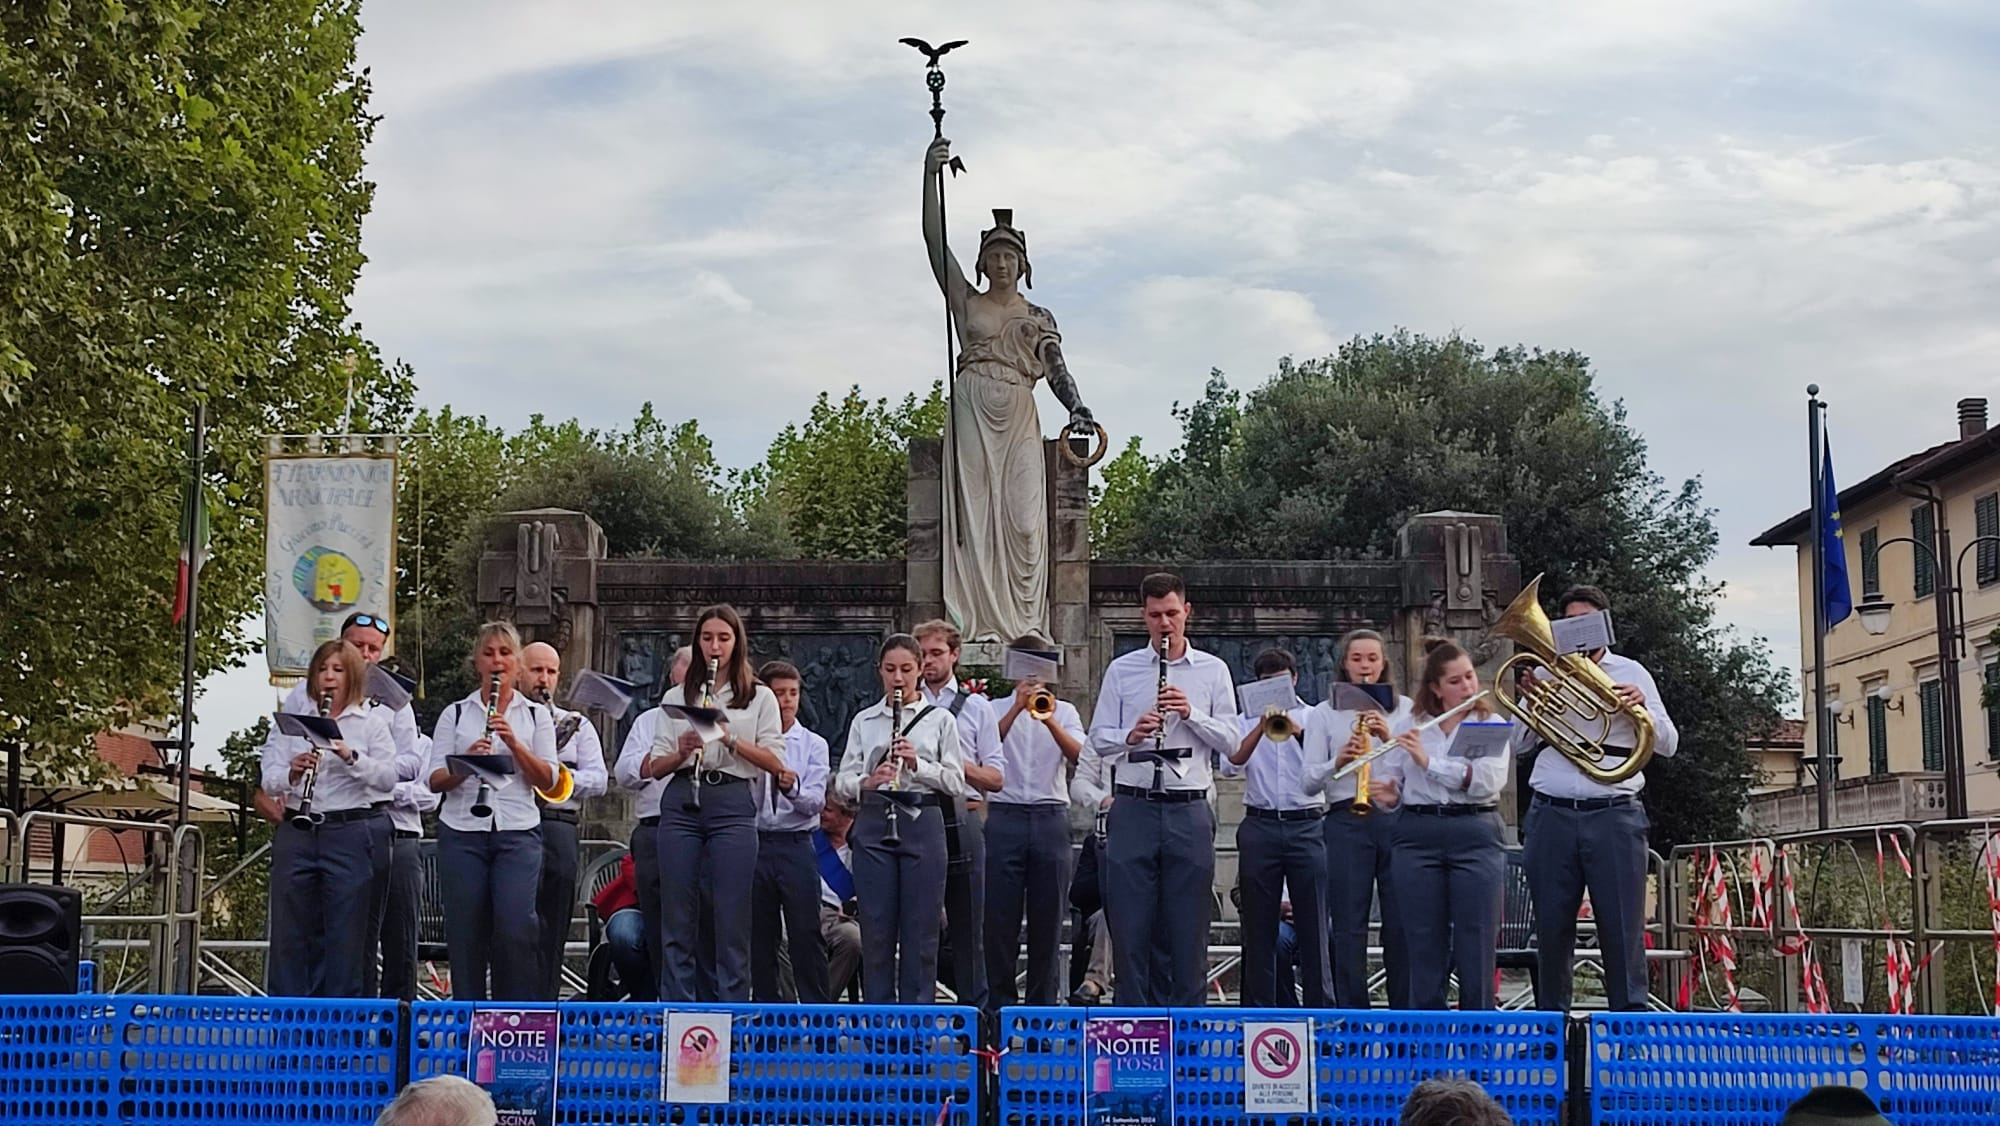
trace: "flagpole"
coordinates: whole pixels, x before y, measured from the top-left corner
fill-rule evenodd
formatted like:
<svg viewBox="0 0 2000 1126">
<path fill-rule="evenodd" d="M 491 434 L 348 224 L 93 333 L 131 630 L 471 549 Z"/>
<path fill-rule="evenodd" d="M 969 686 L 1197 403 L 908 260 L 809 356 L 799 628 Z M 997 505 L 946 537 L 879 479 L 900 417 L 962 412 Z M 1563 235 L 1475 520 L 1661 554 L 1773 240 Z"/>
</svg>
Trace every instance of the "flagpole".
<svg viewBox="0 0 2000 1126">
<path fill-rule="evenodd" d="M 1834 746 L 1833 718 L 1826 712 L 1825 660 L 1826 598 L 1823 550 L 1823 445 L 1822 414 L 1825 406 L 1818 398 L 1818 384 L 1808 384 L 1810 521 L 1809 542 L 1811 546 L 1813 678 L 1810 704 L 1815 743 L 1819 829 L 1824 830 L 1831 827 L 1837 768 Z"/>
<path fill-rule="evenodd" d="M 197 554 L 201 546 L 196 544 L 205 451 L 205 404 L 197 400 L 193 408 L 190 444 L 190 470 L 182 530 L 182 545 L 190 554 L 183 632 L 181 729 L 176 826 L 188 824 L 190 785 L 198 603 L 197 592 L 202 561 Z"/>
</svg>

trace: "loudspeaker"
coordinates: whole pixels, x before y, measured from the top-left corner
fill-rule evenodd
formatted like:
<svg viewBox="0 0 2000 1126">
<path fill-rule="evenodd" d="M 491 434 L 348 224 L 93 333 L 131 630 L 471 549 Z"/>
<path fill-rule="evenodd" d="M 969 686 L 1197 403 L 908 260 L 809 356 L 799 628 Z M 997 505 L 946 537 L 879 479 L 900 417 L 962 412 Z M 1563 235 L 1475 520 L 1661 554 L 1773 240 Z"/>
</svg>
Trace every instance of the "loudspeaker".
<svg viewBox="0 0 2000 1126">
<path fill-rule="evenodd" d="M 0 980 L 8 994 L 75 994 L 78 987 L 82 893 L 69 887 L 28 884 L 0 884 Z"/>
</svg>

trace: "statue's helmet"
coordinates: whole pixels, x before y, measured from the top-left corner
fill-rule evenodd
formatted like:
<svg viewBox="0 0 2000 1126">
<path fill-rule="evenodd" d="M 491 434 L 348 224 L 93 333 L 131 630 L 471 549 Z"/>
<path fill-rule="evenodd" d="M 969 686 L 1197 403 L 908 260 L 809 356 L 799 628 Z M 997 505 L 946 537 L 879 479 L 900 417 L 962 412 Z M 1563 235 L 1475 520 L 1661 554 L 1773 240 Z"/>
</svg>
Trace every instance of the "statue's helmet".
<svg viewBox="0 0 2000 1126">
<path fill-rule="evenodd" d="M 1011 209 L 995 208 L 993 212 L 995 226 L 982 232 L 978 254 L 975 265 L 977 278 L 985 278 L 984 262 L 988 249 L 995 246 L 1008 246 L 1015 250 L 1021 260 L 1021 276 L 1023 284 L 1028 288 L 1032 288 L 1032 268 L 1028 255 L 1025 233 L 1012 225 L 1013 213 Z"/>
</svg>

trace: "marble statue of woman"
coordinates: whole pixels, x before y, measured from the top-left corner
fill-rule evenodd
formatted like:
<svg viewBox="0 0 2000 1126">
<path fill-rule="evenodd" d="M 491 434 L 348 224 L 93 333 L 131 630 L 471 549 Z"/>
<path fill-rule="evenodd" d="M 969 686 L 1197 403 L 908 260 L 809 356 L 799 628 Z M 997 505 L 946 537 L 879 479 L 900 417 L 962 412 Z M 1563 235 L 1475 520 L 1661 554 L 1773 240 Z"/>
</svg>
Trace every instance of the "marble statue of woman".
<svg viewBox="0 0 2000 1126">
<path fill-rule="evenodd" d="M 944 239 L 937 173 L 950 159 L 948 139 L 931 144 L 924 165 L 923 230 L 934 273 L 952 312 L 959 349 L 944 447 L 943 594 L 948 613 L 967 640 L 1011 640 L 1028 633 L 1048 637 L 1049 535 L 1042 431 L 1034 395 L 1036 381 L 1045 380 L 1074 422 L 1093 423 L 1065 364 L 1054 317 L 1024 297 L 1017 286 L 1033 284 L 1024 233 L 1013 226 L 1011 210 L 994 210 L 995 226 L 981 234 L 975 272 L 990 283 L 983 292 L 967 281 Z"/>
</svg>

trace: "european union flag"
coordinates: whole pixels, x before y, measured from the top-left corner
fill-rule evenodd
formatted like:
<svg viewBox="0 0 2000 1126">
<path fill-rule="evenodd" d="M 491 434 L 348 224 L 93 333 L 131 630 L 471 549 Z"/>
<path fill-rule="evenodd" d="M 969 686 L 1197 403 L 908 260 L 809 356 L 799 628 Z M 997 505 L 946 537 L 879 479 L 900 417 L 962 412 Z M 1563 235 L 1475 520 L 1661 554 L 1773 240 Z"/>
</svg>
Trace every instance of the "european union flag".
<svg viewBox="0 0 2000 1126">
<path fill-rule="evenodd" d="M 1823 438 L 1822 455 L 1822 474 L 1818 502 L 1821 531 L 1820 562 L 1822 578 L 1823 611 L 1825 626 L 1829 629 L 1850 615 L 1853 605 L 1838 504 L 1838 492 L 1834 479 L 1829 442 Z"/>
</svg>

